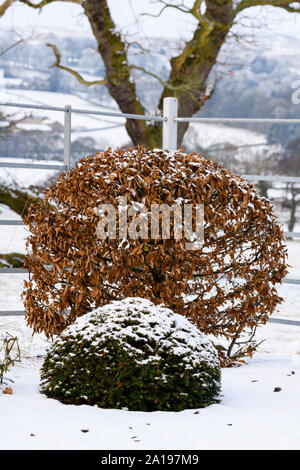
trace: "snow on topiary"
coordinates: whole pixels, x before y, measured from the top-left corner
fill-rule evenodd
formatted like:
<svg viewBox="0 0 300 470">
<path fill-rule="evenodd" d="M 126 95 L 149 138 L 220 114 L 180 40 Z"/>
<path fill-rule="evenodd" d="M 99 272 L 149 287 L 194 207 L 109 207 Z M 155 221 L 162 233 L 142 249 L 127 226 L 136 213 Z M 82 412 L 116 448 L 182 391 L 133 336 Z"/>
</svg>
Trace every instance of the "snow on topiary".
<svg viewBox="0 0 300 470">
<path fill-rule="evenodd" d="M 43 331 L 49 337 L 60 333 L 78 317 L 113 300 L 121 300 L 127 297 L 144 297 L 156 304 L 163 303 L 174 311 L 191 319 L 203 333 L 215 335 L 219 347 L 225 346 L 224 352 L 218 349 L 224 363 L 237 360 L 246 354 L 251 356 L 256 347 L 253 337 L 256 327 L 265 324 L 282 300 L 276 288 L 286 274 L 286 253 L 285 238 L 274 214 L 272 203 L 258 194 L 255 186 L 213 161 L 196 154 L 185 154 L 181 149 L 175 152 L 138 147 L 134 149 L 109 150 L 82 158 L 69 172 L 63 173 L 51 188 L 46 190 L 43 204 L 31 206 L 25 219 L 30 231 L 26 264 L 30 275 L 25 284 L 24 294 L 27 323 L 37 332 Z M 180 201 L 191 206 L 204 204 L 204 244 L 198 250 L 187 250 L 185 240 L 175 238 L 174 223 L 169 238 L 152 237 L 149 216 L 148 235 L 136 238 L 123 236 L 117 226 L 116 238 L 98 239 L 97 228 L 100 219 L 97 209 L 100 204 L 110 204 L 114 208 L 119 220 L 120 197 L 126 198 L 129 210 L 142 205 L 150 212 L 152 204 L 171 207 Z M 140 214 L 128 215 L 129 227 L 136 223 Z"/>
<path fill-rule="evenodd" d="M 217 352 L 210 340 L 187 319 L 160 305 L 156 306 L 148 300 L 140 298 L 128 298 L 121 301 L 115 301 L 80 317 L 51 343 L 41 370 L 41 392 L 64 403 L 97 405 L 106 408 L 126 408 L 130 410 L 153 411 L 151 410 L 179 411 L 184 409 L 204 407 L 218 401 L 220 386 L 220 366 Z"/>
</svg>

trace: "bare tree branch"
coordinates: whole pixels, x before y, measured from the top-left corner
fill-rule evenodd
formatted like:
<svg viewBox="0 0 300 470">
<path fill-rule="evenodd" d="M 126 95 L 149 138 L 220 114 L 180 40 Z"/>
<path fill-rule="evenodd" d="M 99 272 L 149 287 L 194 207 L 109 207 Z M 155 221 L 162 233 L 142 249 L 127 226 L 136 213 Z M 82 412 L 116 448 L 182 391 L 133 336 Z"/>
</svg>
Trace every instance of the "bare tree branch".
<svg viewBox="0 0 300 470">
<path fill-rule="evenodd" d="M 175 87 L 179 87 L 185 82 L 188 76 L 191 85 L 189 88 L 189 94 L 184 91 L 182 93 L 174 92 L 172 96 L 177 96 L 179 103 L 179 108 L 181 116 L 190 116 L 199 110 L 205 101 L 207 84 L 208 77 L 217 60 L 220 50 L 223 45 L 232 26 L 234 18 L 232 0 L 205 0 L 206 11 L 202 13 L 200 12 L 201 2 L 195 1 L 192 7 L 198 15 L 198 24 L 191 40 L 187 42 L 179 55 L 171 59 L 171 71 L 168 83 Z M 164 88 L 158 108 L 162 109 L 164 97 L 168 96 L 170 92 L 168 88 Z M 180 124 L 179 129 L 179 144 L 188 126 L 185 124 Z"/>
<path fill-rule="evenodd" d="M 98 85 L 102 85 L 107 84 L 107 80 L 105 78 L 100 80 L 90 81 L 85 80 L 80 73 L 68 67 L 61 65 L 61 54 L 58 49 L 54 44 L 47 43 L 46 45 L 50 48 L 51 48 L 55 56 L 55 61 L 51 67 L 55 67 L 68 72 L 75 76 L 78 81 L 82 84 L 88 86 Z"/>
<path fill-rule="evenodd" d="M 1 5 L 0 6 L 0 17 L 2 17 L 7 10 L 16 0 L 7 0 Z"/>
<path fill-rule="evenodd" d="M 36 9 L 40 9 L 47 5 L 58 1 L 71 3 L 75 3 L 83 6 L 84 0 L 42 0 L 38 3 L 33 3 L 29 0 L 19 0 L 20 2 L 25 4 L 30 7 Z"/>
<path fill-rule="evenodd" d="M 300 13 L 300 7 L 300 2 L 297 2 L 289 0 L 242 0 L 235 9 L 235 15 L 239 13 L 244 10 L 254 6 L 271 6 L 280 8 L 284 9 L 289 12 L 296 13 Z M 299 5 L 298 7 L 291 5 L 295 5 L 295 3 Z"/>
<path fill-rule="evenodd" d="M 160 11 L 156 14 L 148 13 L 142 13 L 141 16 L 160 17 L 163 12 L 165 9 L 170 8 L 176 9 L 184 13 L 190 13 L 190 9 L 187 7 L 182 3 L 179 5 L 173 4 L 168 2 L 164 0 L 157 0 L 156 3 L 159 3 L 163 5 L 163 6 Z"/>
<path fill-rule="evenodd" d="M 144 114 L 145 110 L 137 96 L 135 84 L 131 76 L 131 71 L 129 66 L 125 41 L 121 37 L 113 20 L 106 0 L 85 0 L 83 7 L 86 15 L 91 25 L 94 36 L 97 42 L 99 52 L 105 65 L 106 71 L 107 87 L 109 92 L 112 97 L 118 104 L 122 112 L 137 114 Z M 126 125 L 127 131 L 133 142 L 137 142 L 151 146 L 156 144 L 153 137 L 155 130 L 151 129 L 146 122 L 137 120 L 127 120 Z"/>
<path fill-rule="evenodd" d="M 144 13 L 140 16 L 145 16 L 158 17 L 168 8 L 172 8 L 177 10 L 183 13 L 186 13 L 191 15 L 195 17 L 200 24 L 203 23 L 207 24 L 207 19 L 201 14 L 200 10 L 202 3 L 203 5 L 204 0 L 195 0 L 193 6 L 189 9 L 182 1 L 180 4 L 176 4 L 170 3 L 165 0 L 157 0 L 157 3 L 161 3 L 163 6 L 160 11 L 156 14 L 146 13 Z"/>
<path fill-rule="evenodd" d="M 24 39 L 22 38 L 20 39 L 6 48 L 6 49 L 0 51 L 0 56 L 4 55 L 6 53 L 10 50 L 18 45 L 23 42 L 24 42 Z"/>
<path fill-rule="evenodd" d="M 45 6 L 52 3 L 59 1 L 64 2 L 73 3 L 77 4 L 82 5 L 84 4 L 84 0 L 42 0 L 38 3 L 34 3 L 29 0 L 5 0 L 1 6 L 0 4 L 0 17 L 2 17 L 8 9 L 11 6 L 18 1 L 21 3 L 25 4 L 30 7 L 36 9 L 41 9 Z"/>
<path fill-rule="evenodd" d="M 56 45 L 48 43 L 46 45 L 53 50 L 56 59 L 51 67 L 55 67 L 68 72 L 72 74 L 80 83 L 87 86 L 107 84 L 107 79 L 104 79 L 92 81 L 88 81 L 83 78 L 81 74 L 74 70 L 66 66 L 61 65 L 61 54 L 58 49 Z M 136 70 L 140 71 L 149 76 L 155 79 L 164 87 L 174 92 L 184 92 L 189 93 L 192 89 L 195 82 L 193 79 L 190 83 L 189 80 L 179 86 L 173 86 L 159 77 L 158 75 L 145 69 L 144 67 L 135 65 L 128 65 L 128 70 Z"/>
<path fill-rule="evenodd" d="M 137 70 L 141 71 L 145 74 L 157 80 L 162 86 L 171 91 L 175 93 L 176 92 L 178 93 L 183 92 L 188 93 L 192 93 L 195 83 L 195 79 L 191 79 L 190 81 L 188 76 L 186 82 L 181 84 L 177 86 L 172 85 L 172 84 L 167 82 L 162 79 L 156 74 L 147 70 L 144 67 L 135 65 L 130 65 L 127 67 L 131 70 Z"/>
<path fill-rule="evenodd" d="M 15 47 L 22 43 L 27 41 L 33 37 L 33 32 L 28 36 L 27 37 L 23 37 L 18 31 L 19 30 L 11 29 L 7 31 L 11 33 L 12 33 L 20 39 L 17 40 L 9 46 L 4 49 L 3 48 L 0 52 L 0 56 L 1 56 L 8 52 Z"/>
</svg>

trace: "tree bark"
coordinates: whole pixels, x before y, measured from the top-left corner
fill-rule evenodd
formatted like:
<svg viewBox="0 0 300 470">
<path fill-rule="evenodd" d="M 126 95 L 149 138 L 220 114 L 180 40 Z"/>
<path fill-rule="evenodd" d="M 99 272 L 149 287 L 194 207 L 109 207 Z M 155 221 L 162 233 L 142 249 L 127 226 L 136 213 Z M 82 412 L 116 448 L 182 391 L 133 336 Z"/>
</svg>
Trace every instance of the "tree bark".
<svg viewBox="0 0 300 470">
<path fill-rule="evenodd" d="M 145 110 L 137 97 L 135 84 L 131 77 L 124 43 L 121 38 L 111 17 L 109 9 L 106 0 L 85 0 L 84 9 L 86 15 L 91 25 L 93 33 L 98 45 L 98 50 L 105 65 L 106 71 L 107 86 L 110 94 L 118 104 L 122 112 L 133 114 L 144 114 Z M 126 129 L 134 144 L 140 144 L 151 145 L 151 131 L 145 121 L 128 119 L 126 123 Z"/>
<path fill-rule="evenodd" d="M 208 76 L 216 62 L 221 48 L 232 25 L 234 14 L 232 7 L 232 0 L 206 0 L 207 10 L 205 17 L 201 17 L 200 22 L 191 41 L 187 43 L 181 54 L 171 59 L 171 73 L 168 81 L 162 93 L 159 105 L 161 112 L 163 105 L 163 98 L 169 96 L 177 96 L 179 104 L 179 112 L 181 116 L 191 116 L 197 112 L 203 104 L 202 98 L 206 88 Z M 98 50 L 104 62 L 106 69 L 107 86 L 111 95 L 118 104 L 123 113 L 144 114 L 144 109 L 137 97 L 135 85 L 131 77 L 125 46 L 112 20 L 106 0 L 86 0 L 83 6 L 98 45 Z M 144 144 L 151 147 L 161 147 L 161 125 L 149 125 L 145 121 L 127 120 L 126 129 L 134 144 Z M 187 122 L 179 126 L 178 139 L 179 146 L 188 127 Z"/>
<path fill-rule="evenodd" d="M 178 56 L 171 59 L 171 72 L 168 84 L 177 87 L 179 92 L 172 94 L 178 98 L 178 107 L 180 116 L 184 117 L 193 116 L 203 106 L 204 102 L 203 98 L 207 85 L 207 79 L 217 61 L 220 50 L 224 43 L 232 25 L 234 17 L 234 12 L 232 6 L 232 0 L 219 1 L 206 0 L 207 10 L 205 16 L 201 17 L 192 39 L 186 44 L 184 49 Z M 180 145 L 188 127 L 188 123 L 181 123 L 178 128 L 178 145 Z M 165 87 L 161 96 L 159 107 L 162 110 L 163 98 L 170 95 L 170 91 Z"/>
</svg>

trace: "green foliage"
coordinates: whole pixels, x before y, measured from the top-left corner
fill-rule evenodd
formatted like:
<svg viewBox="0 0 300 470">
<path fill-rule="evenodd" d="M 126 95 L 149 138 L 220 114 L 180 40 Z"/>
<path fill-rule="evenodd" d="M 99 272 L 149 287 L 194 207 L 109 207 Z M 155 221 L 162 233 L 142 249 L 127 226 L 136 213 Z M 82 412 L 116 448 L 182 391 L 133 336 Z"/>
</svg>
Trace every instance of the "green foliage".
<svg viewBox="0 0 300 470">
<path fill-rule="evenodd" d="M 49 397 L 58 399 L 64 403 L 97 405 L 104 408 L 125 408 L 131 410 L 152 411 L 156 410 L 173 411 L 180 411 L 184 409 L 204 407 L 217 402 L 220 389 L 220 369 L 216 351 L 208 339 L 201 333 L 189 321 L 167 309 L 155 306 L 147 300 L 135 298 L 113 303 L 98 309 L 77 319 L 75 323 L 66 329 L 53 343 L 48 351 L 41 372 L 41 391 Z M 164 326 L 153 315 L 153 309 L 160 309 L 160 312 L 166 312 Z M 135 301 L 142 301 L 141 309 L 134 310 Z M 194 348 L 189 343 L 191 337 Z M 128 309 L 128 300 L 132 303 Z M 126 314 L 120 315 L 121 309 Z"/>
</svg>

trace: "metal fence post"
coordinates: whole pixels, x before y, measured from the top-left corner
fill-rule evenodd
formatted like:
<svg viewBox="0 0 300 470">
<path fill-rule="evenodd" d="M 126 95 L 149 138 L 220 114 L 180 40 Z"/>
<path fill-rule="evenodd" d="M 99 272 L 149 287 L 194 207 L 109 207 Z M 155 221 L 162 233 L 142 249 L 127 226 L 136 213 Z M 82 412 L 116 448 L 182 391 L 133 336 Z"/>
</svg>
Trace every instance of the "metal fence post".
<svg viewBox="0 0 300 470">
<path fill-rule="evenodd" d="M 65 106 L 64 117 L 64 164 L 66 167 L 68 171 L 70 167 L 70 156 L 71 136 L 71 108 L 70 104 Z"/>
<path fill-rule="evenodd" d="M 163 140 L 162 145 L 163 149 L 168 150 L 177 150 L 177 121 L 174 120 L 178 117 L 177 111 L 178 107 L 178 102 L 177 98 L 172 97 L 168 97 L 163 99 L 163 116 L 165 119 L 163 122 Z"/>
</svg>

